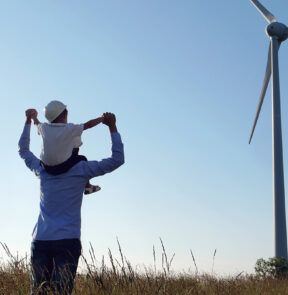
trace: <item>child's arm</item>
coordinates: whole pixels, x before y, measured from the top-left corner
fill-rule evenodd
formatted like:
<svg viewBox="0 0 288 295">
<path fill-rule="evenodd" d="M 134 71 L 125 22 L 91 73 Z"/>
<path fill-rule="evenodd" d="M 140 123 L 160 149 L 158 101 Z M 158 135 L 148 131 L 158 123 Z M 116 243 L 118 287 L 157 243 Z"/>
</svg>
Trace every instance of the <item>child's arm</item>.
<svg viewBox="0 0 288 295">
<path fill-rule="evenodd" d="M 33 120 L 35 125 L 37 126 L 41 123 L 38 119 L 37 117 L 33 116 L 32 117 Z"/>
<path fill-rule="evenodd" d="M 103 117 L 98 117 L 100 118 L 93 119 L 85 123 L 84 122 L 84 126 L 83 130 L 84 130 L 94 127 L 102 122 L 103 122 Z"/>
</svg>

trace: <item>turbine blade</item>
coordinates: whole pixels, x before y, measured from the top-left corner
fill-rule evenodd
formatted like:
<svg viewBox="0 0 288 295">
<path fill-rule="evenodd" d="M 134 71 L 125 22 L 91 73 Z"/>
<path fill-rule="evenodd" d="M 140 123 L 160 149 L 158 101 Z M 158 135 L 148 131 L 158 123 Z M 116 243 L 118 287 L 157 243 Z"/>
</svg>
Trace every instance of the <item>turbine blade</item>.
<svg viewBox="0 0 288 295">
<path fill-rule="evenodd" d="M 257 0 L 250 0 L 254 5 L 257 8 L 267 21 L 269 23 L 275 22 L 277 21 L 274 15 L 270 12 Z"/>
<path fill-rule="evenodd" d="M 271 42 L 270 44 L 268 54 L 268 58 L 267 62 L 266 71 L 265 75 L 261 92 L 259 100 L 255 118 L 249 140 L 249 144 L 250 144 L 252 139 L 257 122 L 261 109 L 266 92 L 269 82 L 271 74 Z"/>
<path fill-rule="evenodd" d="M 269 82 L 271 75 L 271 65 L 272 51 L 271 53 L 272 40 L 271 40 L 269 45 L 268 58 L 267 62 L 266 71 L 265 75 L 261 92 L 259 100 L 255 118 L 249 140 L 249 144 L 250 144 L 252 139 L 257 122 L 261 109 L 264 99 Z M 278 41 L 278 51 L 280 47 L 282 42 L 280 41 Z"/>
</svg>

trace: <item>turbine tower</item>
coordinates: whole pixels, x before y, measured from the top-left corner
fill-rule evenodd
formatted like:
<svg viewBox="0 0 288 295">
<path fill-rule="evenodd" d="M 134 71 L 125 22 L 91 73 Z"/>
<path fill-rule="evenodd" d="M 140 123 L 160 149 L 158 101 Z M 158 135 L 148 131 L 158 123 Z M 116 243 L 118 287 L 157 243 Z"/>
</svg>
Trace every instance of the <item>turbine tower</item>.
<svg viewBox="0 0 288 295">
<path fill-rule="evenodd" d="M 284 257 L 287 261 L 287 235 L 286 224 L 285 201 L 284 175 L 283 166 L 282 136 L 281 125 L 280 89 L 279 78 L 278 51 L 281 43 L 287 39 L 288 35 L 288 28 L 284 24 L 277 22 L 275 16 L 271 13 L 257 0 L 250 0 L 269 23 L 266 29 L 266 32 L 270 39 L 270 44 L 268 54 L 268 58 L 264 80 L 261 92 L 257 110 L 249 142 L 251 142 L 261 108 L 265 95 L 272 71 L 272 136 L 273 170 L 273 185 L 274 207 L 274 226 L 275 248 L 275 258 Z"/>
</svg>

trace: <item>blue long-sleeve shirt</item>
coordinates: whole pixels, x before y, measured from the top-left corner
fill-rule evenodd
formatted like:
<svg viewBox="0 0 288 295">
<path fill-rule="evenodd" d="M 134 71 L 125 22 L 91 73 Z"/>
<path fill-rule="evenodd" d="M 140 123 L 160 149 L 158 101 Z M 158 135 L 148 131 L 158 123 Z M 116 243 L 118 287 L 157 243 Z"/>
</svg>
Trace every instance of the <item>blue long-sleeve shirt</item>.
<svg viewBox="0 0 288 295">
<path fill-rule="evenodd" d="M 83 196 L 83 192 L 86 184 L 89 179 L 111 172 L 120 166 L 124 163 L 124 153 L 122 141 L 119 133 L 111 133 L 112 145 L 112 157 L 98 161 L 81 161 L 74 166 L 67 172 L 56 176 L 47 173 L 40 164 L 40 160 L 30 151 L 30 134 L 31 124 L 25 124 L 23 132 L 19 141 L 19 151 L 20 157 L 24 160 L 26 165 L 40 180 L 40 213 L 32 235 L 34 240 L 52 240 L 80 238 L 81 232 L 81 208 Z"/>
</svg>

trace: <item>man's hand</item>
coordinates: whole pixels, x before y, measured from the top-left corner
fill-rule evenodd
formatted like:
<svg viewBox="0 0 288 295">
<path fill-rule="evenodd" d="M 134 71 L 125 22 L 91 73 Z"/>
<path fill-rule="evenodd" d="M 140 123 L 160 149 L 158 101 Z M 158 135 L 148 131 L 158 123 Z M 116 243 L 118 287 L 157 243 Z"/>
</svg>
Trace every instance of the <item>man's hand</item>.
<svg viewBox="0 0 288 295">
<path fill-rule="evenodd" d="M 111 134 L 113 132 L 117 132 L 116 122 L 116 118 L 114 114 L 112 113 L 107 112 L 102 115 L 103 119 L 102 123 L 108 126 L 110 130 Z"/>
<path fill-rule="evenodd" d="M 26 124 L 31 124 L 31 119 L 33 119 L 35 125 L 36 123 L 36 126 L 39 122 L 37 118 L 38 114 L 37 110 L 35 109 L 27 109 L 25 113 L 26 115 Z"/>
<path fill-rule="evenodd" d="M 31 124 L 31 121 L 32 117 L 35 117 L 35 114 L 37 118 L 37 114 L 38 114 L 36 110 L 34 109 L 27 109 L 25 113 L 26 115 L 26 124 Z"/>
</svg>

